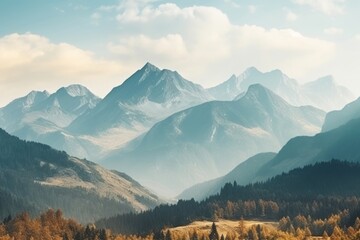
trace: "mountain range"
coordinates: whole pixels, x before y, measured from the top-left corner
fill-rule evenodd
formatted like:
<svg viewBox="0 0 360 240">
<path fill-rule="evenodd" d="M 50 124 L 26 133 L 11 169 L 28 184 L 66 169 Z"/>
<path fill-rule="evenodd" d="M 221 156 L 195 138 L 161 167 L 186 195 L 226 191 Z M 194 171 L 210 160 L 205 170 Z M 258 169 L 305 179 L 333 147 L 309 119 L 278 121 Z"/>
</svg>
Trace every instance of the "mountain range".
<svg viewBox="0 0 360 240">
<path fill-rule="evenodd" d="M 96 96 L 86 88 L 80 85 L 69 85 L 71 86 L 61 88 L 51 95 L 45 91 L 41 92 L 37 91 L 32 91 L 26 96 L 13 101 L 0 110 L 0 126 L 8 132 L 26 140 L 31 140 L 43 143 L 48 144 L 57 149 L 69 151 L 71 155 L 83 157 L 87 156 L 88 149 L 94 149 L 95 147 L 87 141 L 77 138 L 65 129 L 72 121 L 97 105 L 101 99 Z"/>
<path fill-rule="evenodd" d="M 183 78 L 178 72 L 159 68 L 151 64 L 147 63 L 117 87 L 113 88 L 102 100 L 81 85 L 72 85 L 64 87 L 53 93 L 33 91 L 26 96 L 17 99 L 0 109 L 0 127 L 12 134 L 26 140 L 40 142 L 60 150 L 65 150 L 69 155 L 87 159 L 129 173 L 142 183 L 164 194 L 173 196 L 183 189 L 195 183 L 221 176 L 246 159 L 260 152 L 277 151 L 291 138 L 300 135 L 312 135 L 320 131 L 326 113 L 314 107 L 301 105 L 312 105 L 327 110 L 339 109 L 353 97 L 349 90 L 338 85 L 330 76 L 302 85 L 279 70 L 263 73 L 253 67 L 248 69 L 238 77 L 234 75 L 227 81 L 211 89 L 206 89 Z M 333 121 L 330 113 L 322 130 L 327 130 L 327 124 Z"/>
<path fill-rule="evenodd" d="M 339 109 L 354 99 L 354 95 L 346 88 L 337 84 L 332 76 L 326 76 L 302 85 L 279 70 L 275 70 L 268 72 L 262 72 L 252 66 L 239 76 L 232 75 L 229 80 L 207 90 L 217 99 L 220 100 L 229 100 L 238 99 L 243 93 L 247 91 L 248 87 L 254 84 L 260 84 L 271 90 L 286 100 L 286 101 L 295 106 L 310 105 L 321 109 L 327 111 Z"/>
<path fill-rule="evenodd" d="M 289 104 L 276 94 L 259 84 L 251 85 L 243 97 L 235 101 L 214 101 L 205 103 L 174 114 L 164 120 L 157 123 L 143 136 L 128 147 L 109 156 L 102 164 L 110 168 L 121 168 L 147 186 L 157 190 L 160 194 L 171 195 L 177 194 L 180 189 L 184 189 L 190 185 L 222 175 L 247 158 L 259 152 L 268 151 L 276 151 L 292 137 L 300 135 L 310 135 L 320 131 L 326 113 L 311 106 L 295 107 Z"/>
<path fill-rule="evenodd" d="M 147 127 L 151 126 L 156 122 L 169 115 L 180 110 L 211 100 L 211 96 L 199 85 L 193 83 L 185 79 L 176 72 L 165 69 L 161 70 L 148 62 L 144 67 L 137 71 L 119 86 L 114 88 L 95 108 L 75 120 L 69 127 L 73 132 L 92 134 L 118 127 L 133 128 L 138 125 Z"/>
<path fill-rule="evenodd" d="M 15 214 L 25 210 L 33 214 L 37 214 L 49 208 L 62 209 L 66 216 L 75 218 L 85 223 L 104 217 L 108 217 L 118 213 L 124 213 L 132 211 L 142 211 L 153 207 L 163 202 L 157 196 L 146 189 L 126 174 L 115 171 L 110 171 L 92 162 L 69 156 L 64 152 L 53 149 L 49 146 L 33 142 L 27 142 L 10 135 L 0 128 L 0 179 L 1 183 L 0 190 L 1 194 L 0 201 L 0 217 L 4 218 L 11 214 Z"/>
<path fill-rule="evenodd" d="M 194 197 L 197 199 L 202 199 L 210 195 L 219 192 L 221 187 L 226 183 L 235 181 L 239 184 L 243 185 L 254 182 L 263 181 L 282 173 L 287 172 L 295 168 L 319 162 L 325 162 L 334 159 L 338 159 L 353 162 L 360 162 L 360 151 L 356 146 L 360 146 L 360 120 L 359 116 L 360 112 L 359 103 L 359 99 L 343 107 L 343 110 L 331 112 L 327 115 L 327 119 L 331 118 L 336 119 L 341 122 L 337 122 L 338 127 L 330 130 L 324 131 L 314 136 L 297 136 L 286 143 L 277 154 L 272 153 L 260 154 L 251 158 L 239 165 L 230 172 L 222 177 L 196 185 L 184 191 L 179 197 L 186 199 Z"/>
<path fill-rule="evenodd" d="M 47 92 L 31 92 L 26 96 L 15 100 L 0 110 L 0 127 L 11 133 L 24 139 L 37 141 L 48 144 L 55 148 L 67 151 L 71 155 L 88 158 L 94 161 L 99 160 L 103 153 L 119 148 L 124 144 L 145 132 L 158 121 L 176 112 L 201 103 L 214 99 L 204 88 L 185 79 L 177 71 L 161 70 L 148 62 L 120 85 L 116 87 L 106 95 L 104 99 L 100 99 L 83 86 L 73 85 L 60 89 L 51 95 Z"/>
</svg>

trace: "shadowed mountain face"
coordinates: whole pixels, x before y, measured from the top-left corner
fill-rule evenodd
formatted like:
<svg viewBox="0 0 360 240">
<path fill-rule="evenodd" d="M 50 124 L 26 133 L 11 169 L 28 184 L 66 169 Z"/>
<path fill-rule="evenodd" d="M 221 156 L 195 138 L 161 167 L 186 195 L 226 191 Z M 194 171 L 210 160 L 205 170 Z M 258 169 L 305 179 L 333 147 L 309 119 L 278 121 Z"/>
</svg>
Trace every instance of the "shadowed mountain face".
<svg viewBox="0 0 360 240">
<path fill-rule="evenodd" d="M 32 213 L 36 214 L 49 208 L 61 208 L 67 216 L 76 218 L 83 222 L 93 221 L 99 218 L 111 216 L 118 213 L 144 210 L 161 203 L 157 197 L 128 176 L 119 172 L 107 170 L 94 163 L 69 156 L 64 152 L 57 151 L 46 145 L 21 140 L 8 134 L 0 128 L 0 175 L 1 185 L 0 190 L 6 197 L 0 199 L 0 217 L 4 218 L 9 214 L 13 215 L 26 209 Z"/>
<path fill-rule="evenodd" d="M 231 172 L 224 177 L 200 184 L 192 187 L 183 192 L 179 197 L 186 198 L 191 198 L 192 195 L 201 199 L 208 196 L 208 193 L 212 193 L 218 191 L 218 183 L 222 183 L 224 178 L 229 182 L 236 181 L 240 184 L 247 184 L 251 182 L 264 181 L 269 178 L 298 167 L 302 167 L 309 164 L 313 164 L 319 162 L 329 161 L 332 159 L 340 159 L 352 162 L 360 162 L 360 150 L 355 146 L 360 146 L 360 119 L 355 119 L 335 129 L 324 132 L 311 137 L 296 137 L 292 139 L 272 158 L 266 158 L 262 163 L 259 159 L 259 156 L 255 156 L 237 167 Z"/>
<path fill-rule="evenodd" d="M 333 159 L 340 159 L 355 162 L 360 162 L 360 152 L 358 148 L 353 146 L 360 146 L 360 119 L 356 119 L 340 127 L 330 131 L 318 134 L 312 137 L 297 137 L 290 140 L 280 151 L 277 156 L 259 170 L 256 176 L 255 180 L 265 179 L 267 178 L 295 168 L 300 167 L 317 162 L 326 161 Z"/>
<path fill-rule="evenodd" d="M 360 118 L 360 98 L 358 98 L 358 99 L 346 105 L 343 109 L 336 111 L 329 112 L 326 116 L 324 124 L 322 128 L 322 132 L 325 132 L 336 128 L 345 124 L 350 121 L 354 119 Z"/>
<path fill-rule="evenodd" d="M 305 84 L 301 85 L 294 79 L 290 78 L 279 70 L 262 73 L 253 66 L 237 77 L 234 75 L 228 80 L 208 90 L 217 100 L 229 100 L 238 99 L 238 95 L 242 96 L 243 93 L 247 91 L 248 87 L 254 84 L 260 84 L 271 90 L 283 98 L 291 104 L 296 106 L 307 105 L 311 105 L 324 110 L 327 111 L 338 109 L 342 107 L 354 99 L 353 94 L 346 88 L 337 84 L 331 76 L 327 76 Z"/>
<path fill-rule="evenodd" d="M 193 198 L 196 200 L 202 200 L 209 196 L 214 195 L 220 192 L 221 188 L 227 183 L 231 183 L 236 182 L 242 185 L 252 182 L 254 175 L 258 170 L 261 167 L 276 156 L 276 153 L 260 153 L 248 159 L 240 164 L 232 170 L 227 174 L 221 177 L 205 182 L 195 185 L 187 189 L 178 196 L 178 199 L 189 199 Z"/>
<path fill-rule="evenodd" d="M 156 124 L 147 133 L 128 148 L 110 155 L 103 163 L 107 166 L 113 168 L 121 167 L 134 176 L 145 185 L 158 190 L 160 193 L 173 196 L 192 184 L 220 176 L 234 167 L 243 160 L 259 152 L 266 151 L 276 151 L 292 137 L 299 135 L 306 135 L 318 132 L 323 121 L 325 113 L 312 107 L 295 107 L 290 105 L 283 99 L 261 85 L 257 84 L 250 87 L 245 96 L 236 101 L 226 102 L 213 101 L 177 113 Z"/>
</svg>

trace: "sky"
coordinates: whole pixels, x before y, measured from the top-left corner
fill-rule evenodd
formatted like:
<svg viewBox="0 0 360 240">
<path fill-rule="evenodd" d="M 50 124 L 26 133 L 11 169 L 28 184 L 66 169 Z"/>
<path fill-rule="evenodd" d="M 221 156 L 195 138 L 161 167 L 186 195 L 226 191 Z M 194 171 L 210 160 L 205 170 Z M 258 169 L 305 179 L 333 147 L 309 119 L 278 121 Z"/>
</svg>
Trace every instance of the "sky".
<svg viewBox="0 0 360 240">
<path fill-rule="evenodd" d="M 352 90 L 356 95 L 360 95 L 360 25 L 360 0 L 227 0 L 176 0 L 172 1 L 152 0 L 15 0 L 0 0 L 0 107 L 5 105 L 15 98 L 23 96 L 32 90 L 47 90 L 52 93 L 62 86 L 73 84 L 82 84 L 101 97 L 105 96 L 112 88 L 119 85 L 148 61 L 159 67 L 178 71 L 182 76 L 205 87 L 210 87 L 225 81 L 233 74 L 239 75 L 249 67 L 254 66 L 264 72 L 279 69 L 289 76 L 303 83 L 328 75 L 333 75 L 336 81 Z"/>
</svg>

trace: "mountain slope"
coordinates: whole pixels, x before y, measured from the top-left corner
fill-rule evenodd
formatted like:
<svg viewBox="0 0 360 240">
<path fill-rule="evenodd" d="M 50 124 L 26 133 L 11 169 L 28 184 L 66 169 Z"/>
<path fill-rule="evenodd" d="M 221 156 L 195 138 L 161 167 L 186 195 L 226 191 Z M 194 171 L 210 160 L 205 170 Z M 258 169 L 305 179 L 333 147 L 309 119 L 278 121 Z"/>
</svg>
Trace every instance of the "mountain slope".
<svg viewBox="0 0 360 240">
<path fill-rule="evenodd" d="M 257 69 L 253 67 L 246 70 L 245 74 L 247 75 L 242 78 L 244 79 L 241 83 L 241 88 L 245 90 L 250 86 L 254 84 L 261 84 L 265 87 L 271 90 L 283 98 L 289 103 L 293 105 L 298 106 L 303 105 L 301 99 L 301 94 L 298 89 L 298 84 L 296 80 L 290 78 L 279 70 L 275 70 L 268 72 L 263 73 L 257 70 Z"/>
<path fill-rule="evenodd" d="M 256 174 L 255 180 L 263 180 L 289 170 L 322 161 L 328 161 L 332 159 L 337 159 L 346 160 L 352 162 L 360 162 L 360 151 L 356 146 L 360 146 L 360 119 L 356 119 L 340 127 L 330 131 L 318 134 L 312 137 L 297 137 L 290 140 L 279 152 L 274 158 L 262 167 L 259 170 Z"/>
<path fill-rule="evenodd" d="M 11 131 L 18 128 L 17 125 L 19 125 L 22 120 L 27 112 L 35 105 L 49 97 L 49 93 L 45 91 L 42 92 L 38 91 L 32 91 L 27 95 L 23 97 L 14 100 L 4 107 L 0 109 L 0 121 L 1 127 L 7 129 Z"/>
<path fill-rule="evenodd" d="M 214 87 L 207 89 L 210 94 L 216 99 L 219 100 L 228 101 L 232 100 L 237 96 L 243 91 L 240 85 L 240 84 L 242 80 L 241 76 L 237 77 L 233 74 L 228 80 Z"/>
<path fill-rule="evenodd" d="M 80 117 L 73 122 L 69 128 L 72 131 L 84 134 L 94 134 L 118 127 L 131 128 L 135 128 L 138 126 L 144 126 L 148 128 L 160 119 L 165 117 L 177 111 L 202 103 L 211 99 L 210 95 L 200 86 L 186 80 L 177 73 L 166 69 L 162 70 L 151 64 L 147 63 L 139 70 L 132 75 L 122 84 L 111 91 L 96 108 Z"/>
<path fill-rule="evenodd" d="M 258 169 L 276 156 L 276 153 L 260 153 L 248 159 L 241 163 L 227 174 L 221 177 L 205 182 L 195 185 L 187 189 L 181 193 L 178 197 L 178 199 L 189 199 L 193 198 L 196 200 L 202 200 L 209 196 L 214 195 L 220 192 L 221 188 L 227 183 L 231 183 L 236 182 L 239 184 L 244 185 L 250 183 Z"/>
<path fill-rule="evenodd" d="M 341 108 L 350 102 L 354 100 L 354 96 L 349 89 L 346 88 L 337 84 L 332 76 L 326 76 L 305 84 L 301 88 L 302 94 L 308 99 L 307 102 L 322 109 L 329 111 L 330 110 L 336 110 Z"/>
<path fill-rule="evenodd" d="M 99 101 L 100 99 L 93 94 L 87 89 L 80 85 L 69 85 L 71 86 L 61 88 L 51 95 L 45 91 L 43 92 L 39 92 L 33 91 L 26 96 L 13 101 L 3 108 L 1 110 L 2 114 L 2 118 L 4 122 L 1 126 L 2 127 L 11 133 L 16 131 L 21 133 L 21 128 L 28 126 L 40 119 L 48 121 L 59 127 L 65 127 L 71 123 L 74 119 L 95 106 Z"/>
<path fill-rule="evenodd" d="M 296 106 L 307 105 L 311 105 L 324 110 L 328 111 L 340 108 L 354 99 L 353 93 L 346 88 L 337 84 L 331 76 L 327 76 L 305 84 L 301 85 L 294 79 L 290 78 L 279 70 L 275 70 L 268 72 L 261 72 L 255 68 L 251 67 L 237 77 L 233 76 L 228 80 L 208 90 L 217 100 L 231 100 L 248 89 L 247 88 L 254 84 L 261 84 L 274 92 L 291 104 Z"/>
<path fill-rule="evenodd" d="M 64 129 L 67 126 L 75 119 L 96 106 L 100 99 L 92 93 L 86 88 L 80 85 L 69 85 L 71 86 L 61 88 L 51 95 L 45 91 L 43 92 L 37 92 L 33 91 L 26 96 L 13 101 L 0 110 L 0 126 L 10 133 L 23 139 L 35 141 L 48 144 L 57 149 L 67 150 L 72 155 L 87 157 L 92 153 L 88 149 L 94 149 L 94 151 L 99 151 L 98 147 L 86 140 L 78 138 Z"/>
<path fill-rule="evenodd" d="M 267 88 L 271 90 L 283 98 L 288 102 L 293 105 L 301 105 L 301 98 L 300 94 L 298 90 L 298 83 L 293 79 L 291 79 L 279 70 L 275 70 L 270 72 L 261 72 L 254 67 L 246 69 L 246 71 L 237 77 L 234 75 L 228 80 L 212 88 L 208 89 L 211 94 L 218 100 L 232 100 L 242 92 L 247 91 L 248 87 L 254 84 L 260 84 Z"/>
<path fill-rule="evenodd" d="M 112 215 L 123 212 L 144 210 L 157 205 L 160 201 L 157 197 L 128 176 L 122 173 L 107 170 L 94 163 L 69 156 L 64 152 L 60 152 L 53 149 L 46 145 L 21 140 L 8 134 L 4 131 L 0 129 L 0 170 L 1 190 L 22 202 L 34 207 L 35 211 L 50 208 L 61 208 L 67 216 L 77 218 L 83 222 L 92 221 L 98 218 Z M 15 214 L 24 209 L 13 209 L 14 212 L 7 213 Z M 1 206 L 6 206 L 6 202 L 0 205 Z M 1 212 L 6 212 L 3 208 Z"/>
<path fill-rule="evenodd" d="M 229 219 L 253 219 L 269 221 L 271 219 L 277 220 L 288 217 L 295 218 L 298 225 L 308 226 L 307 221 L 319 221 L 317 219 L 333 219 L 336 213 L 344 216 L 331 220 L 332 224 L 342 217 L 343 224 L 354 223 L 359 211 L 360 201 L 360 164 L 334 160 L 299 168 L 277 176 L 265 182 L 251 184 L 244 186 L 231 183 L 225 184 L 219 194 L 211 196 L 201 202 L 197 202 L 193 199 L 189 200 L 180 200 L 174 205 L 162 205 L 152 210 L 137 214 L 119 215 L 111 218 L 98 221 L 97 226 L 110 228 L 112 231 L 125 234 L 145 234 L 156 229 L 160 229 L 189 224 L 191 221 L 209 219 L 213 221 L 214 217 Z M 280 239 L 278 235 L 269 239 Z M 305 220 L 299 219 L 300 215 L 310 217 L 300 217 Z M 322 235 L 319 230 L 316 235 Z M 283 220 L 280 225 L 284 224 Z"/>
<path fill-rule="evenodd" d="M 173 196 L 185 188 L 196 183 L 220 176 L 234 167 L 243 160 L 257 153 L 267 151 L 276 151 L 290 138 L 299 135 L 313 134 L 319 131 L 322 124 L 325 113 L 312 107 L 294 107 L 269 90 L 258 84 L 250 86 L 245 96 L 237 101 L 226 102 L 212 101 L 177 113 L 156 124 L 140 139 L 135 147 L 126 149 L 109 156 L 103 163 L 112 168 L 120 167 L 137 178 L 141 182 L 147 186 L 160 190 L 164 194 Z"/>
<path fill-rule="evenodd" d="M 227 181 L 232 183 L 235 179 L 239 184 L 245 184 L 257 181 L 264 181 L 269 178 L 298 167 L 302 167 L 309 164 L 313 164 L 317 162 L 329 161 L 332 159 L 339 159 L 354 162 L 360 162 L 360 152 L 357 147 L 360 143 L 360 118 L 351 121 L 335 129 L 320 133 L 311 137 L 300 136 L 292 139 L 284 145 L 277 155 L 262 164 L 256 165 L 250 165 L 246 166 L 245 163 L 251 163 L 250 159 L 237 167 L 232 172 L 238 173 L 232 178 L 228 178 Z M 207 182 L 193 186 L 179 196 L 183 198 L 199 197 L 199 199 L 209 196 L 209 192 L 218 190 L 216 184 L 223 180 L 220 178 Z M 230 173 L 225 176 L 232 175 Z"/>
<path fill-rule="evenodd" d="M 343 109 L 335 111 L 329 112 L 326 116 L 322 130 L 323 132 L 331 130 L 345 124 L 351 120 L 358 118 L 360 118 L 360 98 L 358 98 L 358 99 L 346 105 Z"/>
</svg>

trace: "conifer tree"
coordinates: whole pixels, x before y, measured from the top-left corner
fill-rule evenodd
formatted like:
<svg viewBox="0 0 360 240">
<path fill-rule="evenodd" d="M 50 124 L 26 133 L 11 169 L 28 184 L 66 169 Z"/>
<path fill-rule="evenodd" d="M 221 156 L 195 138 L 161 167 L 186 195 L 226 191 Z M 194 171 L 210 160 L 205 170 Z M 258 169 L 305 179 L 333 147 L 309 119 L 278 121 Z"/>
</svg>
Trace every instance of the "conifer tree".
<svg viewBox="0 0 360 240">
<path fill-rule="evenodd" d="M 172 236 L 170 230 L 168 229 L 165 236 L 165 240 L 172 240 Z"/>
<path fill-rule="evenodd" d="M 209 239 L 212 240 L 219 240 L 219 236 L 215 223 L 213 222 L 210 234 L 209 235 Z"/>
</svg>

